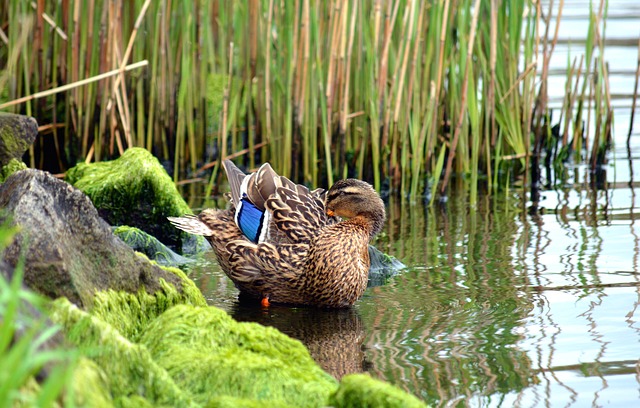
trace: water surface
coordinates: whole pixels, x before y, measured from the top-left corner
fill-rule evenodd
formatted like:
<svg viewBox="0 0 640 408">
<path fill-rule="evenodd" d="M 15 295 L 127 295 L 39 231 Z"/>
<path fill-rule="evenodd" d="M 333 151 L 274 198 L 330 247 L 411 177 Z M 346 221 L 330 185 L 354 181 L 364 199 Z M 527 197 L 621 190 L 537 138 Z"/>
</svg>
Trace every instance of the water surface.
<svg viewBox="0 0 640 408">
<path fill-rule="evenodd" d="M 537 203 L 517 189 L 481 199 L 476 208 L 469 208 L 464 192 L 449 198 L 447 205 L 431 207 L 391 199 L 387 206 L 388 218 L 385 229 L 373 245 L 403 261 L 409 268 L 383 286 L 369 288 L 362 299 L 350 310 L 332 311 L 274 306 L 266 310 L 238 303 L 237 292 L 209 254 L 209 260 L 190 272 L 212 305 L 221 307 L 237 319 L 271 325 L 304 342 L 317 362 L 336 377 L 359 371 L 390 382 L 436 406 L 565 406 L 637 406 L 640 402 L 640 243 L 639 208 L 640 131 L 633 131 L 627 147 L 640 21 L 640 8 L 635 1 L 610 1 L 606 57 L 610 64 L 612 97 L 615 108 L 614 144 L 605 166 L 594 172 L 586 166 L 568 163 L 561 175 L 552 173 Z M 568 60 L 583 53 L 589 2 L 567 1 L 552 71 L 561 74 Z M 549 79 L 552 90 L 564 90 L 562 74 Z M 551 95 L 551 106 L 560 107 L 562 94 Z"/>
</svg>

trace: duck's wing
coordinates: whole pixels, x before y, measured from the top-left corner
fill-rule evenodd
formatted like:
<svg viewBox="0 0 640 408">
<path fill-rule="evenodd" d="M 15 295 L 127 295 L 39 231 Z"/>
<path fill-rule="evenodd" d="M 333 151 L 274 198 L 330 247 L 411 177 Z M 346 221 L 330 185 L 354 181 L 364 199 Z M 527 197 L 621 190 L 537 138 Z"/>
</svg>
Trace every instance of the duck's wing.
<svg viewBox="0 0 640 408">
<path fill-rule="evenodd" d="M 255 172 L 247 175 L 241 170 L 230 160 L 224 160 L 223 164 L 231 190 L 231 202 L 237 208 L 243 199 L 249 200 L 254 206 L 263 211 L 265 210 L 265 203 L 269 196 L 275 194 L 276 190 L 280 185 L 280 177 L 273 169 L 269 163 L 265 163 Z"/>
<path fill-rule="evenodd" d="M 311 240 L 324 227 L 335 222 L 335 218 L 327 216 L 324 205 L 324 190 L 319 189 L 311 192 L 304 186 L 295 184 L 281 176 L 282 186 L 277 189 L 276 194 L 267 199 L 266 206 L 271 214 L 271 221 L 278 233 L 282 234 L 292 243 L 308 244 Z"/>
<path fill-rule="evenodd" d="M 231 203 L 237 208 L 240 200 L 242 196 L 241 191 L 241 186 L 244 180 L 247 176 L 244 172 L 237 167 L 231 160 L 224 160 L 223 165 L 229 184 L 231 192 Z"/>
<path fill-rule="evenodd" d="M 257 207 L 263 211 L 266 210 L 265 203 L 270 196 L 276 193 L 277 188 L 281 186 L 281 178 L 272 168 L 269 163 L 264 163 L 261 167 L 246 180 L 246 188 L 242 189 L 241 193 L 246 193 L 247 198 Z"/>
</svg>

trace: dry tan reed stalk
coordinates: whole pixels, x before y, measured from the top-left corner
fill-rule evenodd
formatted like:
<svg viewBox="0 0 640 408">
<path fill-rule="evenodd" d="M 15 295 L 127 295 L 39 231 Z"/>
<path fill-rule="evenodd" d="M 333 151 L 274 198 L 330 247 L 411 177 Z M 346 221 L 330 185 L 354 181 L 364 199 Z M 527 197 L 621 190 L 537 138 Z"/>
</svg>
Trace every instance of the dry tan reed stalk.
<svg viewBox="0 0 640 408">
<path fill-rule="evenodd" d="M 10 101 L 0 105 L 0 109 L 20 104 L 25 102 L 44 97 L 75 88 L 119 74 L 120 70 L 116 69 L 93 77 L 82 80 L 69 84 L 33 94 Z M 128 65 L 125 67 L 125 71 L 129 71 L 135 69 L 148 65 L 147 59 L 133 64 Z"/>
<path fill-rule="evenodd" d="M 152 0 L 146 0 L 141 9 L 139 13 L 135 23 L 126 48 L 124 55 L 121 60 L 119 68 L 121 74 L 117 78 L 116 76 L 112 89 L 115 93 L 120 83 L 120 82 L 124 82 L 124 69 L 130 57 L 135 39 L 140 26 L 148 8 Z"/>
<path fill-rule="evenodd" d="M 546 19 L 545 20 L 545 31 L 543 45 L 543 59 L 542 70 L 538 95 L 537 107 L 538 117 L 536 128 L 539 129 L 542 123 L 543 118 L 546 114 L 548 99 L 547 85 L 549 65 L 553 51 L 548 52 L 550 22 L 552 15 L 554 0 L 550 0 Z M 540 148 L 540 139 L 541 135 L 537 131 L 536 140 L 536 148 Z M 557 20 L 556 27 L 556 35 L 559 28 L 559 20 Z"/>
<path fill-rule="evenodd" d="M 573 78 L 577 61 L 577 57 L 574 57 L 571 67 L 567 71 L 567 75 L 566 79 L 563 99 L 560 116 L 558 123 L 563 123 L 563 119 L 565 123 L 571 122 L 571 115 L 570 110 L 569 103 L 571 92 L 571 85 Z M 566 135 L 564 132 L 562 135 L 562 147 L 566 146 Z"/>
<path fill-rule="evenodd" d="M 418 57 L 422 42 L 421 35 L 423 31 L 423 25 L 424 17 L 427 12 L 426 1 L 422 0 L 420 4 L 418 22 L 416 28 L 416 33 L 413 52 L 411 62 L 411 66 L 407 90 L 407 95 L 413 95 L 413 90 L 415 79 L 416 69 L 418 65 Z M 406 109 L 406 115 L 409 116 L 409 109 Z"/>
<path fill-rule="evenodd" d="M 382 0 L 375 0 L 374 7 L 374 34 L 373 47 L 378 47 L 379 45 L 381 17 L 382 15 L 382 8 L 381 4 Z"/>
<path fill-rule="evenodd" d="M 350 26 L 349 41 L 346 58 L 345 72 L 344 74 L 345 80 L 343 96 L 343 104 L 341 112 L 340 128 L 340 132 L 344 134 L 346 130 L 349 106 L 348 106 L 351 65 L 351 59 L 354 40 L 358 2 L 356 0 L 353 4 L 353 8 L 351 11 L 351 19 Z M 342 139 L 345 140 L 344 136 Z"/>
<path fill-rule="evenodd" d="M 335 4 L 332 15 L 332 20 L 330 23 L 331 31 L 329 53 L 329 63 L 327 71 L 327 78 L 325 88 L 325 95 L 327 107 L 328 122 L 330 127 L 332 120 L 334 94 L 334 89 L 336 85 L 336 73 L 339 55 L 338 56 L 339 45 L 341 41 L 341 24 L 344 12 L 343 13 L 342 0 L 335 0 Z"/>
<path fill-rule="evenodd" d="M 305 37 L 306 35 L 306 27 L 305 23 L 304 8 L 307 3 L 303 0 L 304 4 L 302 13 L 300 13 L 300 1 L 296 0 L 295 5 L 296 24 L 294 36 L 293 45 L 295 56 L 295 64 L 294 75 L 292 96 L 294 112 L 294 117 L 298 125 L 301 125 L 302 121 L 300 119 L 303 102 L 302 85 L 305 67 L 303 62 Z M 297 15 L 302 14 L 300 18 Z"/>
<path fill-rule="evenodd" d="M 393 29 L 398 14 L 400 1 L 395 3 L 390 19 L 387 18 L 385 22 L 385 32 L 384 43 L 381 61 L 381 67 L 379 71 L 378 93 L 379 97 L 379 108 L 383 117 L 383 123 L 381 139 L 381 146 L 389 146 L 389 134 L 391 130 L 391 95 L 387 95 L 388 67 L 389 51 L 391 44 Z M 395 159 L 392 146 L 391 160 Z M 390 2 L 387 10 L 387 15 L 390 8 L 393 2 Z M 386 160 L 383 154 L 382 161 Z M 393 167 L 393 163 L 390 165 Z"/>
<path fill-rule="evenodd" d="M 259 0 L 250 0 L 249 5 L 249 25 L 248 29 L 249 43 L 249 54 L 250 76 L 252 80 L 256 75 L 257 56 L 258 48 L 258 43 L 259 23 L 260 5 Z"/>
<path fill-rule="evenodd" d="M 502 96 L 499 103 L 502 104 L 506 99 L 517 87 L 536 66 L 537 65 L 536 61 L 533 61 L 533 62 L 529 64 L 525 70 L 518 76 L 514 82 L 510 87 L 506 93 Z"/>
<path fill-rule="evenodd" d="M 458 114 L 458 120 L 454 132 L 452 141 L 449 147 L 449 154 L 447 160 L 447 164 L 443 181 L 441 187 L 441 193 L 444 193 L 450 177 L 454 158 L 460 133 L 465 117 L 467 98 L 468 79 L 471 65 L 472 65 L 472 53 L 475 40 L 476 31 L 479 12 L 479 6 L 480 0 L 475 0 L 468 46 L 466 63 L 465 66 L 465 72 L 462 83 L 460 108 Z"/>
<path fill-rule="evenodd" d="M 440 33 L 440 38 L 438 50 L 438 61 L 436 77 L 435 96 L 437 102 L 432 114 L 430 134 L 437 135 L 438 115 L 438 107 L 440 103 L 440 96 L 442 83 L 444 59 L 444 47 L 448 25 L 449 6 L 450 2 L 449 0 L 445 0 L 443 8 L 442 26 Z M 427 154 L 426 161 L 430 161 L 432 152 L 433 152 L 436 140 L 436 137 L 431 137 L 429 145 L 427 148 Z"/>
<path fill-rule="evenodd" d="M 121 114 L 120 117 L 125 134 L 125 138 L 127 142 L 127 148 L 133 145 L 131 138 L 130 119 L 130 113 L 128 109 L 128 104 L 126 100 L 126 89 L 124 86 L 124 69 L 130 57 L 136 36 L 143 19 L 152 0 L 146 0 L 141 9 L 136 20 L 123 57 L 121 59 L 119 56 L 118 42 L 114 42 L 114 61 L 120 61 L 119 68 L 119 74 L 115 79 L 112 88 L 112 92 L 115 96 L 118 110 Z M 112 100 L 110 98 L 107 107 L 107 113 L 111 108 Z M 121 142 L 118 143 L 119 149 L 122 149 Z"/>
<path fill-rule="evenodd" d="M 9 39 L 6 34 L 2 29 L 2 27 L 0 27 L 0 41 L 1 39 L 3 43 L 4 42 L 5 45 L 8 45 L 9 43 Z"/>
<path fill-rule="evenodd" d="M 132 146 L 130 126 L 130 113 L 128 107 L 126 90 L 124 81 L 120 81 L 120 87 L 114 88 L 113 93 L 115 95 L 117 108 L 120 113 L 119 117 L 121 122 L 127 144 L 127 148 Z M 114 60 L 116 61 L 120 60 L 118 44 L 114 44 L 114 53 L 115 51 Z M 114 82 L 118 82 L 118 80 L 122 75 L 122 71 L 120 71 L 120 75 L 116 76 Z M 122 154 L 123 150 L 118 152 Z"/>
<path fill-rule="evenodd" d="M 302 65 L 302 75 L 299 89 L 298 104 L 299 109 L 298 116 L 299 125 L 303 123 L 305 110 L 304 108 L 305 98 L 305 90 L 307 87 L 307 79 L 310 60 L 310 9 L 309 0 L 304 0 L 303 15 L 302 23 L 304 28 L 304 51 Z"/>
<path fill-rule="evenodd" d="M 44 21 L 46 21 L 63 40 L 67 42 L 68 38 L 66 34 L 55 22 L 47 13 L 42 12 L 41 15 Z M 32 8 L 38 12 L 38 5 L 36 5 L 36 3 L 32 1 L 31 4 Z M 8 37 L 6 43 L 8 44 Z M 0 27 L 0 32 L 2 32 L 1 28 Z"/>
<path fill-rule="evenodd" d="M 268 142 L 262 142 L 257 144 L 256 144 L 251 148 L 246 148 L 235 152 L 223 158 L 223 160 L 227 160 L 227 159 L 231 160 L 251 152 L 256 149 L 262 148 L 268 144 Z M 215 167 L 218 163 L 216 160 L 211 162 L 207 163 L 202 166 L 195 171 L 195 174 L 198 174 L 211 168 Z"/>
</svg>

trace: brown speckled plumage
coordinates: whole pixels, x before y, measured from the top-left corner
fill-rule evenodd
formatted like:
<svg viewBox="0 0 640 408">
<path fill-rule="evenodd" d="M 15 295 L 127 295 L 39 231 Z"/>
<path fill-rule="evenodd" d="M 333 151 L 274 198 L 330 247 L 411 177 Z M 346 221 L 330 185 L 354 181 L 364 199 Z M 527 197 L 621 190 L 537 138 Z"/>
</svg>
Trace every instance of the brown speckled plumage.
<svg viewBox="0 0 640 408">
<path fill-rule="evenodd" d="M 235 208 L 224 210 L 205 210 L 197 216 L 170 218 L 171 222 L 180 229 L 207 237 L 213 248 L 222 269 L 233 281 L 240 291 L 259 299 L 268 297 L 271 302 L 341 308 L 350 306 L 361 297 L 366 288 L 370 263 L 368 252 L 368 243 L 382 228 L 385 216 L 384 203 L 369 184 L 359 180 L 349 179 L 336 182 L 328 192 L 321 190 L 312 191 L 276 174 L 267 164 L 250 176 L 247 196 L 256 205 L 263 205 L 270 215 L 267 238 L 256 244 L 244 236 L 234 221 Z M 242 173 L 228 160 L 225 165 L 232 191 L 231 206 L 238 205 Z M 252 190 L 261 195 L 254 200 Z M 348 218 L 340 223 L 338 217 Z M 271 191 L 266 198 L 264 191 Z"/>
</svg>

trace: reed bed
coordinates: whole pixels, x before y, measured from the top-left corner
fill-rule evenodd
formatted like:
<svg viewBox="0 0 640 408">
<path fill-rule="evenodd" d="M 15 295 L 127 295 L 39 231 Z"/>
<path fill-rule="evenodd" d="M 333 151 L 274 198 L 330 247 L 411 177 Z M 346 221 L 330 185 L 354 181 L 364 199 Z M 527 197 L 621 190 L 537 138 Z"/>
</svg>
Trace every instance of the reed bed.
<svg viewBox="0 0 640 408">
<path fill-rule="evenodd" d="M 208 176 L 215 186 L 222 158 L 234 157 L 249 168 L 269 160 L 277 171 L 309 185 L 328 185 L 338 178 L 352 176 L 369 180 L 379 189 L 416 198 L 445 196 L 452 183 L 470 187 L 469 201 L 475 204 L 479 187 L 491 191 L 522 181 L 536 180 L 541 159 L 548 156 L 560 164 L 570 155 L 595 167 L 601 164 L 610 139 L 612 115 L 606 62 L 603 58 L 607 0 L 594 3 L 585 51 L 568 64 L 566 97 L 556 130 L 548 105 L 549 60 L 553 54 L 564 3 L 550 0 L 545 11 L 539 1 L 461 0 L 430 0 L 230 1 L 60 0 L 56 2 L 10 0 L 0 5 L 0 104 L 117 69 L 119 74 L 98 82 L 4 108 L 36 116 L 44 129 L 31 155 L 32 165 L 64 171 L 78 160 L 97 161 L 114 157 L 130 146 L 145 146 L 170 167 L 176 181 Z M 146 60 L 148 67 L 123 73 L 124 66 Z"/>
</svg>

